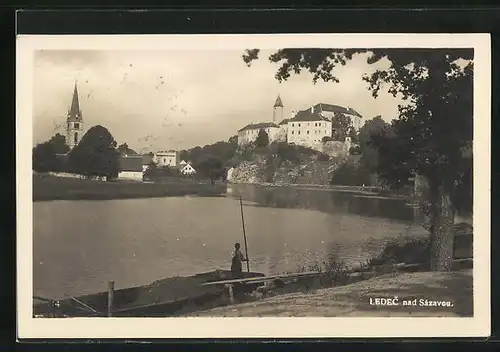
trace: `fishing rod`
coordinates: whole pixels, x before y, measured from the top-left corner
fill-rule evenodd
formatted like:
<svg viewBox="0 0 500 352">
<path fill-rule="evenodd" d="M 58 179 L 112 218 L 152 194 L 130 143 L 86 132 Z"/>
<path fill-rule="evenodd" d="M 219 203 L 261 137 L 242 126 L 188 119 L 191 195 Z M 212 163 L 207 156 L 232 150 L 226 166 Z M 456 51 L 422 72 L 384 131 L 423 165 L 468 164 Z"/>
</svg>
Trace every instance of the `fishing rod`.
<svg viewBox="0 0 500 352">
<path fill-rule="evenodd" d="M 250 272 L 249 265 L 249 261 L 248 252 L 246 235 L 244 218 L 243 211 L 243 207 L 241 194 L 239 197 L 240 203 L 241 217 L 242 221 L 242 225 L 244 241 L 245 249 L 245 253 L 247 261 L 247 272 Z"/>
</svg>

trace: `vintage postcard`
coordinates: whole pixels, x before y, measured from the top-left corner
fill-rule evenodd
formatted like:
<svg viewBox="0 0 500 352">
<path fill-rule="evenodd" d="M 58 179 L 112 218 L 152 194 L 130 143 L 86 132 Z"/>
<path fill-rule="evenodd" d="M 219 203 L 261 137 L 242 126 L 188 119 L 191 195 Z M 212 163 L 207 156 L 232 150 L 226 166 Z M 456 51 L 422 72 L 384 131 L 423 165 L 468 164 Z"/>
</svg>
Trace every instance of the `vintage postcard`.
<svg viewBox="0 0 500 352">
<path fill-rule="evenodd" d="M 490 335 L 490 37 L 485 34 L 275 34 L 271 35 L 19 36 L 17 40 L 17 197 L 18 338 L 208 338 L 465 337 Z"/>
</svg>

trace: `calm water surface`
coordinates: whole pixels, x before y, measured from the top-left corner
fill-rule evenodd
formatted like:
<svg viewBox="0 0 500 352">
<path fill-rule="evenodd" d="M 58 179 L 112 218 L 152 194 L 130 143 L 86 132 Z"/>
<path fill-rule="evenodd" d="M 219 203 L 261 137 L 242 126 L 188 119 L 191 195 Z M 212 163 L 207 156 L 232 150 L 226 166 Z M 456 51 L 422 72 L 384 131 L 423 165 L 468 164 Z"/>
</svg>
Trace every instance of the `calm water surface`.
<svg viewBox="0 0 500 352">
<path fill-rule="evenodd" d="M 237 241 L 243 243 L 239 201 L 235 196 L 241 194 L 244 200 L 244 214 L 251 270 L 271 274 L 294 271 L 300 266 L 324 259 L 328 252 L 334 252 L 349 265 L 357 264 L 380 251 L 381 246 L 389 240 L 400 235 L 424 235 L 418 216 L 401 201 L 366 197 L 319 190 L 305 190 L 248 186 L 231 186 L 226 197 L 181 197 L 100 201 L 55 201 L 34 203 L 34 290 L 37 295 L 59 298 L 66 294 L 78 295 L 106 290 L 108 280 L 114 280 L 117 289 L 144 284 L 169 276 L 182 276 L 219 269 L 229 269 L 232 246 Z"/>
</svg>

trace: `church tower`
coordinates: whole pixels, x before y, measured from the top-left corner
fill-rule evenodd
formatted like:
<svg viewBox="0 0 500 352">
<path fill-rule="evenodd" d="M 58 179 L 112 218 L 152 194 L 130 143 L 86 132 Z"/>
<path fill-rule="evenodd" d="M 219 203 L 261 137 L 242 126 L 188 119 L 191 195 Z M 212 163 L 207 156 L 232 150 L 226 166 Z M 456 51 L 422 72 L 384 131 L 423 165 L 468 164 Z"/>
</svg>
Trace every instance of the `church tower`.
<svg viewBox="0 0 500 352">
<path fill-rule="evenodd" d="M 276 123 L 276 118 L 280 118 L 280 122 L 283 118 L 283 104 L 279 94 L 278 96 L 273 107 L 273 123 Z"/>
<path fill-rule="evenodd" d="M 83 136 L 83 127 L 82 114 L 79 106 L 79 102 L 77 84 L 75 83 L 72 101 L 71 106 L 67 114 L 66 137 L 66 143 L 71 149 L 78 144 Z"/>
</svg>

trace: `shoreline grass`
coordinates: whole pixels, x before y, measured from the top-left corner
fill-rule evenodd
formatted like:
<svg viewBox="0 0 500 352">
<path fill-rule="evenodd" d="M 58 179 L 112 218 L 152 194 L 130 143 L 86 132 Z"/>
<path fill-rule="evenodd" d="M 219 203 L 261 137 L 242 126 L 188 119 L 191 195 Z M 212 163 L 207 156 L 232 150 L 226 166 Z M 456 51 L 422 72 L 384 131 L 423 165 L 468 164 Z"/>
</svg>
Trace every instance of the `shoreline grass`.
<svg viewBox="0 0 500 352">
<path fill-rule="evenodd" d="M 102 200 L 125 199 L 151 198 L 184 196 L 190 195 L 199 196 L 219 196 L 226 193 L 226 184 L 221 184 L 212 185 L 209 183 L 203 183 L 190 180 L 182 180 L 161 183 L 132 181 L 115 181 L 111 182 L 59 177 L 47 175 L 33 174 L 33 201 L 76 200 Z"/>
</svg>

